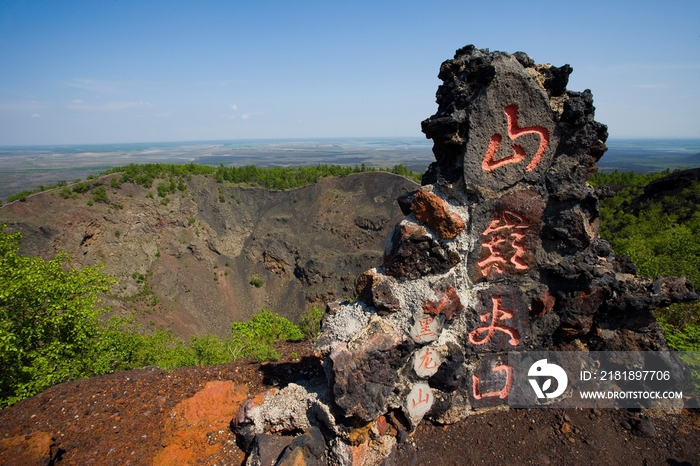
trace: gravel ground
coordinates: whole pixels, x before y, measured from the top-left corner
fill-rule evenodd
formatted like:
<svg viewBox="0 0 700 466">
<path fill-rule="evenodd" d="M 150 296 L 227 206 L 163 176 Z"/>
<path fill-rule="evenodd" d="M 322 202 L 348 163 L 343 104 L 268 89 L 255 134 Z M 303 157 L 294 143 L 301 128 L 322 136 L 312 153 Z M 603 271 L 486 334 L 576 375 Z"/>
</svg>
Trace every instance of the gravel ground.
<svg viewBox="0 0 700 466">
<path fill-rule="evenodd" d="M 301 359 L 293 362 L 287 357 L 280 362 L 261 365 L 244 360 L 222 366 L 183 368 L 168 372 L 155 368 L 147 368 L 61 384 L 0 412 L 0 465 L 54 464 L 139 465 L 164 464 L 162 455 L 178 434 L 172 432 L 172 421 L 182 404 L 213 381 L 231 381 L 237 386 L 247 386 L 248 396 L 304 378 L 323 377 L 323 372 L 308 343 L 288 343 L 279 348 L 284 356 L 297 352 Z M 421 465 L 512 465 L 527 464 L 550 465 L 580 464 L 603 465 L 700 465 L 700 410 L 684 410 L 673 413 L 657 411 L 532 409 L 492 412 L 471 417 L 453 426 L 439 426 L 424 422 L 387 462 L 398 466 Z M 240 465 L 245 461 L 225 418 L 221 427 L 201 433 L 206 450 L 200 449 L 194 463 L 206 465 Z M 184 449 L 193 442 L 180 439 Z"/>
</svg>

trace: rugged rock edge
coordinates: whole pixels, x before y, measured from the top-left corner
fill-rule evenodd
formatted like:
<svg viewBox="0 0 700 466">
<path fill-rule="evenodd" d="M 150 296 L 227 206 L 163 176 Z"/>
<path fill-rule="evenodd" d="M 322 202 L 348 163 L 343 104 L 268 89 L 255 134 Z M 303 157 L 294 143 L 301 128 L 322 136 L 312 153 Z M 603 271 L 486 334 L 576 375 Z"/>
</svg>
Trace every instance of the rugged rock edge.
<svg viewBox="0 0 700 466">
<path fill-rule="evenodd" d="M 237 432 L 258 448 L 246 464 L 260 464 L 260 447 L 270 433 L 304 431 L 298 446 L 287 446 L 275 464 L 291 464 L 289 458 L 305 458 L 305 464 L 380 465 L 424 418 L 449 425 L 475 412 L 505 408 L 512 376 L 504 359 L 508 352 L 537 350 L 614 351 L 668 351 L 661 330 L 651 315 L 650 309 L 699 298 L 686 278 L 668 277 L 653 280 L 636 276 L 628 260 L 615 256 L 609 244 L 598 237 L 598 196 L 587 182 L 606 149 L 607 127 L 595 121 L 592 93 L 566 90 L 571 66 L 536 65 L 526 53 L 491 52 L 468 46 L 457 51 L 454 58 L 442 64 L 439 75 L 443 82 L 437 93 L 438 112 L 421 124 L 425 135 L 433 140 L 436 160 L 425 173 L 421 190 L 398 199 L 406 218 L 397 225 L 387 242 L 383 264 L 359 276 L 357 283 L 358 302 L 331 305 L 315 348 L 323 359 L 328 386 L 291 385 L 266 397 L 262 404 L 240 410 L 235 423 Z M 326 440 L 325 456 L 318 454 L 319 431 Z"/>
</svg>

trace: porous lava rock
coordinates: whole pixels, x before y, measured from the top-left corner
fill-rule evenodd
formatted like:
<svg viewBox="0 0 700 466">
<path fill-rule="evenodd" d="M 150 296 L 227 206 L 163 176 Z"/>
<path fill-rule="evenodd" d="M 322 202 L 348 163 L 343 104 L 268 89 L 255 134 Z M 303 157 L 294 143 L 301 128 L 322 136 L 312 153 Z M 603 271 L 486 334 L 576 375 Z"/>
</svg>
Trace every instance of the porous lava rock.
<svg viewBox="0 0 700 466">
<path fill-rule="evenodd" d="M 489 52 L 468 45 L 442 64 L 438 77 L 444 82 L 437 90 L 438 111 L 422 123 L 423 132 L 434 141 L 435 161 L 423 176 L 421 190 L 398 198 L 404 217 L 387 241 L 383 264 L 362 275 L 357 282 L 359 301 L 342 303 L 326 316 L 315 349 L 323 359 L 328 381 L 328 413 L 322 420 L 311 415 L 296 427 L 302 431 L 315 424 L 325 434 L 329 464 L 363 465 L 378 464 L 425 418 L 442 423 L 454 423 L 475 412 L 507 406 L 515 374 L 507 356 L 513 352 L 552 350 L 667 350 L 662 333 L 649 311 L 658 306 L 698 299 L 690 283 L 683 277 L 639 278 L 629 260 L 615 256 L 609 244 L 598 236 L 599 207 L 596 192 L 587 182 L 606 149 L 607 127 L 595 121 L 592 93 L 566 90 L 572 67 L 537 64 L 524 53 Z M 271 416 L 256 429 L 259 433 L 281 422 L 280 416 Z"/>
<path fill-rule="evenodd" d="M 451 239 L 458 235 L 465 227 L 465 223 L 457 214 L 450 212 L 444 200 L 437 196 L 424 190 L 418 190 L 415 194 L 411 205 L 411 209 L 414 213 L 418 221 L 433 228 L 439 237 L 443 239 Z"/>
<path fill-rule="evenodd" d="M 61 459 L 61 450 L 56 444 L 51 434 L 46 432 L 39 431 L 28 435 L 22 435 L 0 439 L 0 464 L 7 466 L 26 466 L 30 465 L 43 466 L 48 466 Z"/>
</svg>

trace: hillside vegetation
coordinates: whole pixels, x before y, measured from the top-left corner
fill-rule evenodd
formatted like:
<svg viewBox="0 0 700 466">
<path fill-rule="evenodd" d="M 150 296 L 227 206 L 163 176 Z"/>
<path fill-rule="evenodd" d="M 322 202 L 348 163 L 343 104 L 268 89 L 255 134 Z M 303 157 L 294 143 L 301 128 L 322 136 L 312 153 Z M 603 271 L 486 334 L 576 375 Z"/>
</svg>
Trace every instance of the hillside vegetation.
<svg viewBox="0 0 700 466">
<path fill-rule="evenodd" d="M 119 173 L 122 175 L 113 181 L 111 187 L 115 188 L 125 182 L 134 182 L 150 190 L 156 179 L 167 179 L 169 182 L 160 182 L 157 187 L 159 194 L 173 193 L 177 190 L 185 191 L 184 177 L 195 175 L 213 176 L 219 182 L 226 181 L 247 186 L 255 186 L 274 190 L 293 189 L 317 182 L 321 178 L 333 176 L 344 176 L 356 173 L 382 171 L 404 176 L 420 183 L 421 175 L 410 171 L 401 164 L 396 165 L 392 168 L 381 168 L 367 167 L 364 163 L 353 167 L 334 165 L 323 165 L 295 167 L 281 167 L 263 168 L 252 165 L 240 167 L 213 166 L 196 164 L 152 164 L 133 164 L 108 169 L 99 175 Z M 62 196 L 67 197 L 74 193 L 81 193 L 90 189 L 90 184 L 77 179 L 69 187 L 67 181 L 60 181 L 54 185 L 38 187 L 13 194 L 6 199 L 7 204 L 17 200 L 24 202 L 29 195 L 53 189 L 61 188 Z M 89 175 L 87 180 L 95 179 L 96 175 Z"/>
<path fill-rule="evenodd" d="M 300 340 L 318 335 L 322 313 L 315 307 L 304 313 L 300 327 L 276 314 L 263 309 L 247 322 L 231 323 L 230 337 L 225 339 L 209 335 L 191 337 L 188 341 L 183 341 L 167 330 L 145 331 L 130 318 L 113 317 L 106 322 L 102 318 L 110 309 L 98 306 L 100 293 L 107 292 L 116 280 L 101 272 L 101 267 L 70 268 L 68 256 L 61 254 L 48 261 L 35 257 L 22 256 L 17 253 L 21 234 L 7 234 L 4 225 L 0 225 L 0 408 L 6 407 L 64 381 L 152 365 L 167 369 L 184 366 L 224 364 L 241 357 L 250 357 L 258 361 L 277 360 L 280 356 L 273 345 L 280 340 Z"/>
<path fill-rule="evenodd" d="M 700 181 L 691 181 L 685 187 L 681 186 L 672 194 L 664 193 L 656 199 L 644 195 L 644 187 L 654 181 L 669 175 L 669 171 L 647 174 L 616 172 L 595 174 L 591 182 L 594 186 L 612 185 L 619 189 L 615 196 L 601 201 L 601 221 L 600 236 L 610 242 L 616 254 L 628 256 L 638 269 L 639 274 L 651 277 L 666 276 L 687 276 L 697 288 L 700 284 Z M 700 351 L 700 305 L 696 303 L 678 304 L 656 311 L 655 316 L 663 328 L 669 346 L 680 351 Z"/>
</svg>

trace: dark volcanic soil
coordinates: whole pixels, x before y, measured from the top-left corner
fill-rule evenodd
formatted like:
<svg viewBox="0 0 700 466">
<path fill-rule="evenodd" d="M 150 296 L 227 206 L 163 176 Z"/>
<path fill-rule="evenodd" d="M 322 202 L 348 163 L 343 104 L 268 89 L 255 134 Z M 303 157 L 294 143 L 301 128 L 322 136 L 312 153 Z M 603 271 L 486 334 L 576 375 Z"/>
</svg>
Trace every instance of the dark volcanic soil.
<svg viewBox="0 0 700 466">
<path fill-rule="evenodd" d="M 323 372 L 308 343 L 288 343 L 279 348 L 286 357 L 280 362 L 260 365 L 246 361 L 212 367 L 184 368 L 169 372 L 154 368 L 123 372 L 87 380 L 64 383 L 0 412 L 0 465 L 48 464 L 50 455 L 54 464 L 137 465 L 165 464 L 241 465 L 245 456 L 237 447 L 228 424 L 237 405 L 223 403 L 223 412 L 208 418 L 205 407 L 186 408 L 195 394 L 207 387 L 204 397 L 213 400 L 217 393 L 210 381 L 230 381 L 250 397 L 273 387 L 281 387 L 292 381 L 323 376 Z M 624 410 L 563 410 L 535 409 L 494 412 L 472 416 L 453 426 L 440 426 L 423 423 L 400 447 L 388 461 L 394 465 L 554 465 L 577 464 L 610 465 L 700 465 L 700 414 L 697 410 L 632 412 Z M 298 352 L 300 359 L 292 362 L 288 356 Z"/>
</svg>

